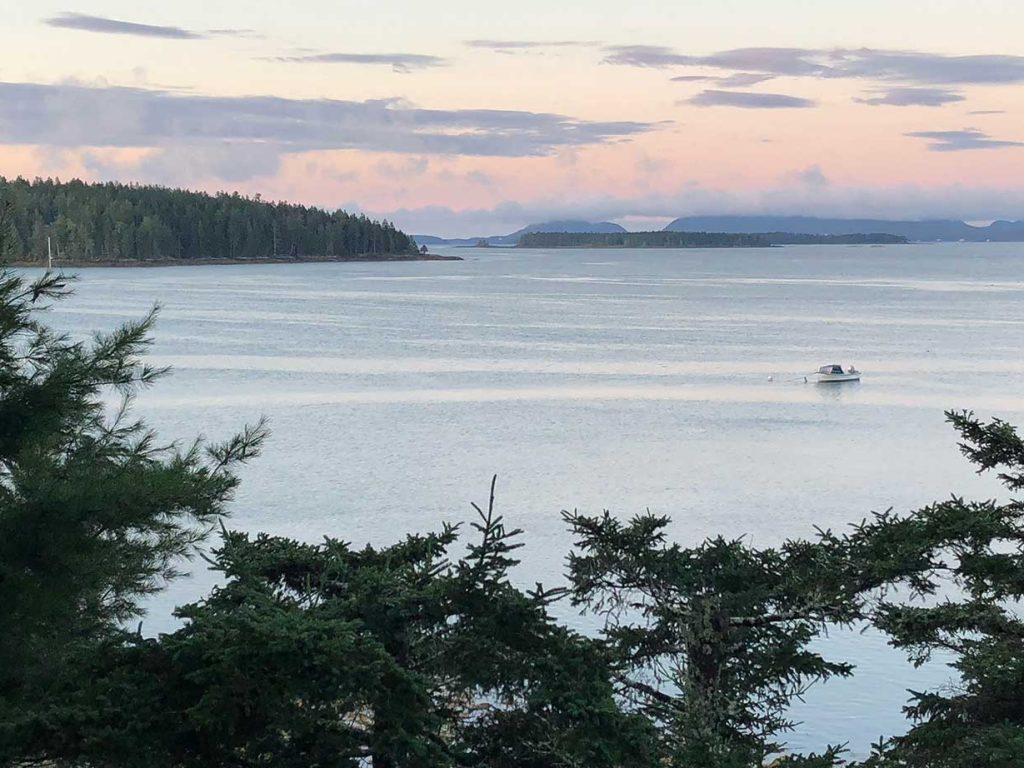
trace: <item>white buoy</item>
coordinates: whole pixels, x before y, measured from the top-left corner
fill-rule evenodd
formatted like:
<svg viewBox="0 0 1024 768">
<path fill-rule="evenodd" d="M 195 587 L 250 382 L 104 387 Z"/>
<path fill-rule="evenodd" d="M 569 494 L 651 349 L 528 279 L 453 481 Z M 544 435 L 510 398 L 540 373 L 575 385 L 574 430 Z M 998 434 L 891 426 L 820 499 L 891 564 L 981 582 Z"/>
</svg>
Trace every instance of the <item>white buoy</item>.
<svg viewBox="0 0 1024 768">
<path fill-rule="evenodd" d="M 768 376 L 768 381 L 771 382 L 775 381 L 774 380 L 774 377 L 771 375 Z"/>
</svg>

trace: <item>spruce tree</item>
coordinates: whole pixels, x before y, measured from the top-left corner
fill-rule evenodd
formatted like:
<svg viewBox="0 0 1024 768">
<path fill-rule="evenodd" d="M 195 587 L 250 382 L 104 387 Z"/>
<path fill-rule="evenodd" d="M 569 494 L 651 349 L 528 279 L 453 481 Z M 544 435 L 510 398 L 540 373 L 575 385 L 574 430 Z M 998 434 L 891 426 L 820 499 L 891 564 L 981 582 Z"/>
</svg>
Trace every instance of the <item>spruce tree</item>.
<svg viewBox="0 0 1024 768">
<path fill-rule="evenodd" d="M 972 501 L 955 496 L 907 515 L 882 514 L 863 524 L 855 537 L 862 561 L 881 571 L 910 573 L 901 597 L 881 601 L 874 622 L 890 636 L 892 644 L 907 651 L 913 663 L 920 666 L 937 655 L 952 666 L 955 680 L 948 688 L 915 693 L 906 711 L 913 723 L 908 733 L 879 745 L 869 765 L 906 768 L 1007 768 L 1024 765 L 1024 623 L 1020 607 L 1024 594 L 1024 505 L 1017 499 Z M 948 413 L 947 418 L 961 436 L 961 452 L 982 472 L 995 471 L 1010 494 L 1024 490 L 1024 442 L 1012 426 L 998 419 L 984 424 L 970 412 Z"/>
<path fill-rule="evenodd" d="M 185 560 L 222 517 L 238 483 L 234 468 L 256 454 L 266 431 L 261 423 L 218 445 L 195 441 L 183 447 L 164 444 L 130 412 L 135 395 L 158 380 L 163 371 L 144 364 L 142 356 L 149 344 L 154 314 L 85 342 L 51 330 L 41 319 L 49 303 L 68 295 L 68 280 L 52 272 L 31 281 L 10 270 L 0 272 L 0 693 L 0 764 L 13 758 L 45 759 L 48 722 L 74 716 L 54 692 L 82 679 L 83 663 L 97 648 L 124 634 L 127 623 L 142 615 L 142 600 L 178 575 Z M 0 225 L 0 253 L 6 252 L 9 231 Z"/>
<path fill-rule="evenodd" d="M 781 737 L 796 725 L 786 717 L 789 706 L 816 682 L 854 673 L 849 662 L 828 660 L 812 644 L 831 626 L 849 625 L 864 618 L 874 592 L 890 578 L 886 575 L 867 574 L 850 562 L 847 540 L 823 530 L 815 541 L 788 541 L 778 548 L 755 548 L 741 539 L 712 538 L 693 548 L 669 542 L 665 530 L 670 518 L 644 514 L 624 523 L 607 512 L 594 518 L 572 512 L 564 514 L 577 540 L 569 560 L 574 604 L 605 618 L 604 640 L 612 656 L 617 691 L 632 709 L 645 715 L 659 732 L 663 751 L 662 765 L 683 768 L 750 768 L 778 758 L 778 765 L 827 766 L 838 764 L 844 750 L 838 745 L 814 755 L 786 755 Z"/>
</svg>

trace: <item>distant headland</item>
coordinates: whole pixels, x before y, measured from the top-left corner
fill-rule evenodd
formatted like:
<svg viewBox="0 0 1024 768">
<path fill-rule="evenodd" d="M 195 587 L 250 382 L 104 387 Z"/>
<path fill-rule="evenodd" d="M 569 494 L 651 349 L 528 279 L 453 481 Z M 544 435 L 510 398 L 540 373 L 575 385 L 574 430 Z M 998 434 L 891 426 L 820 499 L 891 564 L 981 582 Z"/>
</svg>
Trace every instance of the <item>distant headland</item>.
<svg viewBox="0 0 1024 768">
<path fill-rule="evenodd" d="M 7 252 L 0 255 L 4 262 L 24 266 L 46 265 L 52 259 L 55 266 L 146 266 L 169 265 L 373 261 L 458 260 L 457 256 L 432 255 L 389 222 L 346 213 L 227 193 L 211 194 L 163 187 L 109 183 L 92 184 L 79 181 L 0 179 L 0 224 L 9 234 Z"/>
</svg>

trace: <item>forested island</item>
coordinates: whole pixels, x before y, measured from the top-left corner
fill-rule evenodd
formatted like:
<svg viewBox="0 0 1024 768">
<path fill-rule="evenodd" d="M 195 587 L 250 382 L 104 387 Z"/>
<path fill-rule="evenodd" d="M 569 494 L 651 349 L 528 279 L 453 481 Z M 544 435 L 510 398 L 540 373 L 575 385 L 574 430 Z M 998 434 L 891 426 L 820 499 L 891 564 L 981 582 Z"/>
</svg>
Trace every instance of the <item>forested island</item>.
<svg viewBox="0 0 1024 768">
<path fill-rule="evenodd" d="M 413 239 L 386 221 L 374 221 L 364 216 L 306 206 L 225 193 L 215 195 L 170 188 L 117 183 L 86 183 L 82 181 L 0 179 L 0 204 L 3 208 L 3 225 L 11 230 L 6 257 L 17 264 L 46 263 L 49 247 L 57 264 L 227 263 L 257 261 L 328 261 L 456 258 L 420 254 Z"/>
<path fill-rule="evenodd" d="M 904 244 L 909 241 L 902 236 L 879 233 L 861 234 L 823 235 L 778 232 L 766 233 L 741 233 L 653 231 L 643 232 L 599 233 L 535 232 L 523 234 L 517 243 L 520 248 L 752 248 L 788 245 L 832 244 L 837 245 L 889 244 Z"/>
</svg>

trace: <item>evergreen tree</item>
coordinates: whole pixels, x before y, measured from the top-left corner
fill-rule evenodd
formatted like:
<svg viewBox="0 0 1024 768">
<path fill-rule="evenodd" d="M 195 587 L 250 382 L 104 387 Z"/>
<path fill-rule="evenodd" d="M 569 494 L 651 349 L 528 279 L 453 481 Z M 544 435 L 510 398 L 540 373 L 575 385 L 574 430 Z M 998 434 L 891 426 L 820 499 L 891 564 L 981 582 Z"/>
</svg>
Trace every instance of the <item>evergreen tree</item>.
<svg viewBox="0 0 1024 768">
<path fill-rule="evenodd" d="M 625 524 L 607 513 L 597 518 L 565 513 L 577 541 L 577 550 L 569 558 L 574 603 L 606 618 L 605 640 L 614 657 L 616 680 L 621 695 L 649 718 L 661 734 L 665 764 L 682 768 L 751 768 L 784 751 L 777 737 L 794 727 L 785 715 L 789 705 L 816 681 L 853 674 L 849 663 L 828 661 L 809 645 L 831 625 L 848 625 L 864 617 L 873 591 L 886 582 L 887 576 L 868 576 L 850 564 L 847 541 L 823 531 L 817 541 L 789 541 L 779 548 L 756 549 L 741 541 L 717 537 L 691 549 L 668 543 L 664 530 L 669 518 L 643 515 Z M 843 749 L 831 746 L 823 755 L 788 756 L 778 765 L 827 766 L 837 764 Z"/>
<path fill-rule="evenodd" d="M 14 234 L 8 244 L 11 258 L 45 259 L 47 234 L 52 237 L 54 250 L 66 261 L 190 259 L 262 259 L 286 256 L 293 258 L 330 258 L 414 254 L 415 243 L 387 222 L 377 222 L 340 211 L 329 212 L 318 208 L 263 201 L 259 195 L 250 198 L 222 193 L 214 195 L 160 187 L 110 183 L 89 185 L 79 181 L 0 179 L 0 198 L 11 202 L 10 221 Z"/>
<path fill-rule="evenodd" d="M 880 746 L 868 765 L 907 768 L 1007 768 L 1024 765 L 1024 623 L 1020 611 L 1024 590 L 1024 505 L 1019 501 L 969 501 L 956 496 L 905 516 L 880 515 L 862 526 L 857 537 L 862 559 L 881 571 L 913 573 L 906 585 L 910 594 L 927 600 L 884 600 L 874 621 L 896 647 L 906 649 L 915 665 L 923 664 L 937 653 L 949 657 L 960 681 L 950 689 L 915 693 L 906 714 L 914 721 L 909 733 Z M 961 451 L 982 472 L 999 470 L 999 478 L 1011 493 L 1024 490 L 1024 443 L 1012 426 L 1000 420 L 982 424 L 972 413 L 947 413 L 947 417 L 962 437 Z"/>
<path fill-rule="evenodd" d="M 11 272 L 0 273 L 0 630 L 0 763 L 7 764 L 12 753 L 23 759 L 44 759 L 48 752 L 36 741 L 54 717 L 75 718 L 56 691 L 75 681 L 82 685 L 81 668 L 97 648 L 122 635 L 124 623 L 140 615 L 140 600 L 177 575 L 181 562 L 221 516 L 238 482 L 232 469 L 256 453 L 265 432 L 261 424 L 220 445 L 193 444 L 183 449 L 162 445 L 144 424 L 130 417 L 133 395 L 159 378 L 161 371 L 144 364 L 140 357 L 148 345 L 153 315 L 85 343 L 51 331 L 37 318 L 48 302 L 67 294 L 64 277 L 49 273 L 31 283 Z M 121 407 L 109 415 L 106 397 L 119 394 Z"/>
<path fill-rule="evenodd" d="M 19 253 L 17 230 L 14 225 L 14 204 L 0 195 L 0 265 L 6 264 L 18 257 Z"/>
<path fill-rule="evenodd" d="M 186 626 L 156 640 L 127 637 L 92 655 L 88 670 L 61 692 L 75 717 L 51 716 L 46 722 L 50 757 L 89 765 L 347 767 L 372 764 L 374 768 L 456 766 L 551 768 L 655 765 L 650 729 L 642 719 L 622 713 L 616 702 L 600 646 L 554 624 L 546 608 L 560 591 L 521 592 L 507 581 L 518 531 L 507 531 L 491 505 L 476 527 L 480 539 L 455 563 L 447 556 L 458 535 L 453 526 L 388 547 L 356 549 L 334 538 L 316 546 L 278 538 L 226 532 L 214 563 L 226 579 L 206 600 L 179 610 Z"/>
</svg>

